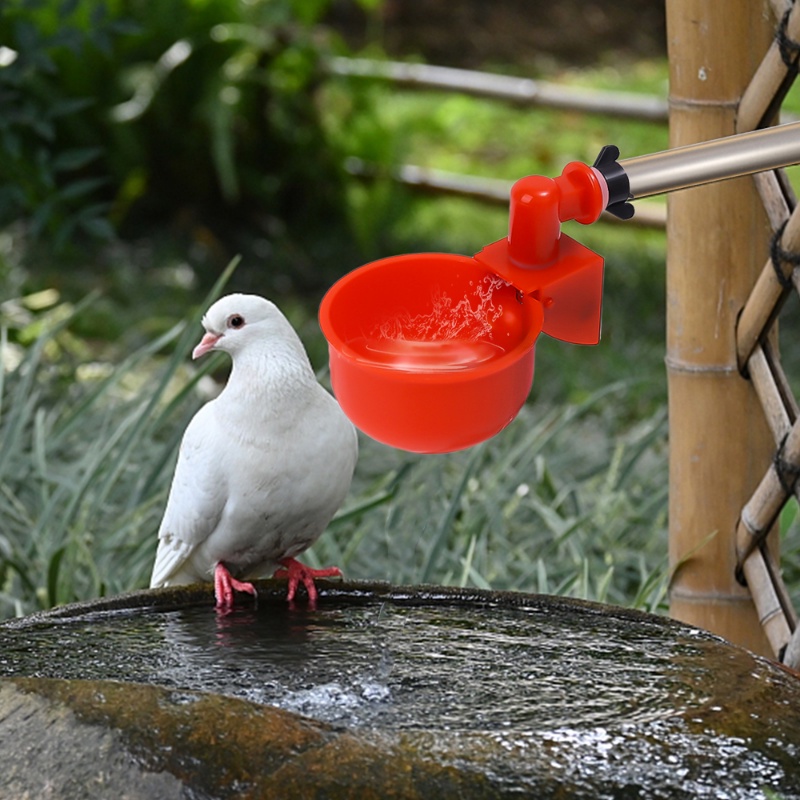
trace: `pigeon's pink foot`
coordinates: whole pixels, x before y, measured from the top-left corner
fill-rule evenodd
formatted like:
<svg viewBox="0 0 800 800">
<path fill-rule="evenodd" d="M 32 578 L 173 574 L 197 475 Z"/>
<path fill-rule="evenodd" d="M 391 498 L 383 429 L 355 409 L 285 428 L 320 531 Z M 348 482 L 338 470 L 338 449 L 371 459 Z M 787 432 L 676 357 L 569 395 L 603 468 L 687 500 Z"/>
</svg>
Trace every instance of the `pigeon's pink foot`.
<svg viewBox="0 0 800 800">
<path fill-rule="evenodd" d="M 337 566 L 324 569 L 314 569 L 305 565 L 293 558 L 286 558 L 279 561 L 284 567 L 275 571 L 274 578 L 288 578 L 288 585 L 287 600 L 291 602 L 294 598 L 298 586 L 301 582 L 306 589 L 310 603 L 315 604 L 318 594 L 314 582 L 314 578 L 331 577 L 342 577 L 341 571 Z"/>
<path fill-rule="evenodd" d="M 220 561 L 215 568 L 214 579 L 216 603 L 216 607 L 221 610 L 226 611 L 230 610 L 234 604 L 234 591 L 245 592 L 251 594 L 255 597 L 256 591 L 253 585 L 248 582 L 241 582 L 235 579 L 224 565 Z"/>
</svg>

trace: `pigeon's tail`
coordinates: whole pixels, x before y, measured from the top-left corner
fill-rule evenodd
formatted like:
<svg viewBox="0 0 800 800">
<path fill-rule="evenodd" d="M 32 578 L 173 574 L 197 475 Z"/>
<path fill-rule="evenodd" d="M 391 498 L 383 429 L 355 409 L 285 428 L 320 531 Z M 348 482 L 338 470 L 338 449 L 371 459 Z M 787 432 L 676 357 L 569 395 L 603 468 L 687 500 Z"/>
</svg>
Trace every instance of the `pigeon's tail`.
<svg viewBox="0 0 800 800">
<path fill-rule="evenodd" d="M 150 583 L 151 589 L 171 585 L 184 585 L 196 581 L 198 577 L 188 574 L 183 568 L 192 552 L 192 547 L 173 536 L 167 535 L 160 538 Z"/>
</svg>

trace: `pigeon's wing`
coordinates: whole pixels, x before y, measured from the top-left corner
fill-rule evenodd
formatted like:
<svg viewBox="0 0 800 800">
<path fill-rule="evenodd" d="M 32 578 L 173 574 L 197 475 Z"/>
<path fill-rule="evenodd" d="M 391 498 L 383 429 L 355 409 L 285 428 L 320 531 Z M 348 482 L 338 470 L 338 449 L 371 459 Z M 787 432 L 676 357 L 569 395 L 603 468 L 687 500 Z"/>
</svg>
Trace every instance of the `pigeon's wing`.
<svg viewBox="0 0 800 800">
<path fill-rule="evenodd" d="M 227 483 L 216 443 L 216 431 L 209 404 L 201 409 L 188 426 L 183 438 L 166 508 L 159 531 L 159 543 L 150 586 L 164 586 L 183 566 L 197 546 L 210 536 L 218 524 L 224 509 L 227 493 Z"/>
</svg>

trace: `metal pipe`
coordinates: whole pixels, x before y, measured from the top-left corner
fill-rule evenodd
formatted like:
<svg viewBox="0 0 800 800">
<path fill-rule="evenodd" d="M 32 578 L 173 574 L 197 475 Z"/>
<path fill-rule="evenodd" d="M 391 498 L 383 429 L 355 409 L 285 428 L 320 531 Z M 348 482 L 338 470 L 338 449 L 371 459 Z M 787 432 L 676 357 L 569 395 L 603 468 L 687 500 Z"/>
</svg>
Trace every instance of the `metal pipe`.
<svg viewBox="0 0 800 800">
<path fill-rule="evenodd" d="M 629 177 L 631 196 L 635 199 L 697 186 L 800 163 L 800 121 L 777 126 L 623 160 L 618 163 Z"/>
</svg>

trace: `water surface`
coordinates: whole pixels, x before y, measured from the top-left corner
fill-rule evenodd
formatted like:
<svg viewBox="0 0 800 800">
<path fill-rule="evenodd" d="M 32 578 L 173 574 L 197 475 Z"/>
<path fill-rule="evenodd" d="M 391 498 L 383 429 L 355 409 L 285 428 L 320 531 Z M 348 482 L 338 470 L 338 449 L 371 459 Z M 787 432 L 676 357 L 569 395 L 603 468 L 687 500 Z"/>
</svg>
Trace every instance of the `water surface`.
<svg viewBox="0 0 800 800">
<path fill-rule="evenodd" d="M 440 761 L 481 770 L 506 786 L 528 791 L 548 785 L 568 785 L 593 797 L 685 797 L 736 798 L 764 797 L 764 788 L 779 789 L 784 797 L 800 797 L 800 682 L 779 668 L 709 634 L 656 617 L 625 614 L 543 600 L 505 604 L 404 601 L 401 596 L 351 599 L 323 596 L 317 609 L 271 602 L 221 615 L 205 605 L 166 610 L 140 608 L 0 625 L 0 675 L 107 679 L 159 684 L 170 688 L 208 691 L 275 706 L 340 726 L 412 743 Z"/>
</svg>

